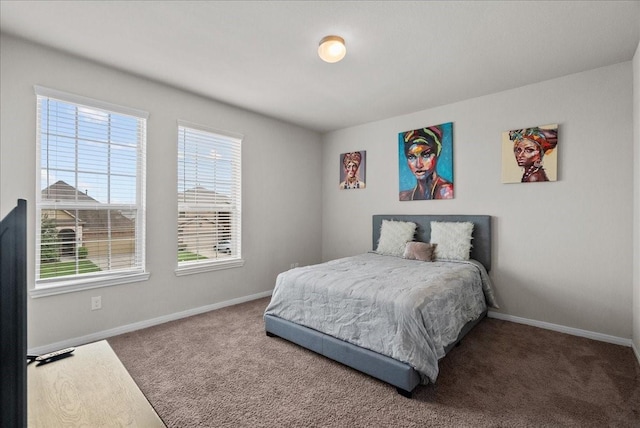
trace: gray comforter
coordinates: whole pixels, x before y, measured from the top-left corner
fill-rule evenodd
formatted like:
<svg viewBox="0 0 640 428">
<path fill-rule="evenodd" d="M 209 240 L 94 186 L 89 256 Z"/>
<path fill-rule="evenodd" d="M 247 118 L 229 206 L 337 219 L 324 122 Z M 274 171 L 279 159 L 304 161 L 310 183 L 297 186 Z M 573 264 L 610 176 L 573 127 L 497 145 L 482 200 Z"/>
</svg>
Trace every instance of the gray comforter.
<svg viewBox="0 0 640 428">
<path fill-rule="evenodd" d="M 409 364 L 421 374 L 423 383 L 435 382 L 438 374 L 438 360 L 444 356 L 444 348 L 455 340 L 464 324 L 475 319 L 489 306 L 495 306 L 489 277 L 482 265 L 474 261 L 464 262 L 424 262 L 369 253 L 294 269 L 282 273 L 278 276 L 272 298 L 265 313 L 314 329 L 340 339 Z"/>
</svg>

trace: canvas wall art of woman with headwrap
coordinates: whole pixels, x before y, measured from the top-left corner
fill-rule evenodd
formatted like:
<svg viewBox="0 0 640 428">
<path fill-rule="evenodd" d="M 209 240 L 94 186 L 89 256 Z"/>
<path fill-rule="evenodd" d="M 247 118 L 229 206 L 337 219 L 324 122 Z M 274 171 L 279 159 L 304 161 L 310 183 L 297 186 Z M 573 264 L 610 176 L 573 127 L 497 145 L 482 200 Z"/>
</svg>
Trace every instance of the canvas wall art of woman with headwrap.
<svg viewBox="0 0 640 428">
<path fill-rule="evenodd" d="M 362 169 L 360 165 L 363 165 L 366 152 L 362 151 L 363 152 L 353 152 L 345 153 L 341 155 L 342 160 L 341 164 L 343 169 L 341 178 L 342 180 L 339 186 L 340 189 L 364 189 L 366 186 L 364 179 L 364 175 L 361 176 Z"/>
<path fill-rule="evenodd" d="M 533 182 L 556 181 L 556 155 L 548 164 L 553 173 L 551 179 L 545 168 L 545 155 L 549 160 L 549 156 L 556 150 L 558 140 L 557 135 L 557 125 L 549 125 L 508 131 L 508 144 L 506 141 L 507 134 L 503 138 L 503 145 L 510 145 L 511 153 L 511 168 L 514 160 L 522 174 L 519 178 L 520 183 Z M 503 182 L 518 182 L 514 179 L 505 179 L 505 171 L 503 167 Z M 506 151 L 507 147 L 502 148 Z"/>
<path fill-rule="evenodd" d="M 441 124 L 405 132 L 399 134 L 400 184 L 399 201 L 442 199 L 452 199 L 454 192 L 452 177 L 451 137 L 452 123 Z M 443 152 L 447 153 L 443 158 Z M 449 177 L 443 177 L 445 173 Z"/>
</svg>

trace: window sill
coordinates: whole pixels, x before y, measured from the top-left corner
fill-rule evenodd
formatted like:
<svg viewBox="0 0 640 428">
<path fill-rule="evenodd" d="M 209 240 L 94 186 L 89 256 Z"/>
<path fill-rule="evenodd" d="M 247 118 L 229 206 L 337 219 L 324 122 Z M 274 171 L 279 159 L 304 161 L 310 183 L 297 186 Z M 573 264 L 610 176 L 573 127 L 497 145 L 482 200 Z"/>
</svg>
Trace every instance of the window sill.
<svg viewBox="0 0 640 428">
<path fill-rule="evenodd" d="M 62 281 L 56 281 L 54 285 L 48 285 L 52 283 L 39 284 L 36 281 L 36 288 L 29 291 L 31 298 L 37 298 L 74 292 L 85 290 L 92 289 L 148 280 L 151 274 L 147 272 L 141 273 L 125 274 L 110 276 L 106 278 L 82 279 L 78 279 Z"/>
<path fill-rule="evenodd" d="M 245 264 L 243 259 L 233 259 L 235 260 L 220 261 L 205 263 L 201 262 L 188 265 L 180 266 L 174 270 L 176 276 L 181 276 L 194 274 L 212 271 L 241 267 Z"/>
</svg>

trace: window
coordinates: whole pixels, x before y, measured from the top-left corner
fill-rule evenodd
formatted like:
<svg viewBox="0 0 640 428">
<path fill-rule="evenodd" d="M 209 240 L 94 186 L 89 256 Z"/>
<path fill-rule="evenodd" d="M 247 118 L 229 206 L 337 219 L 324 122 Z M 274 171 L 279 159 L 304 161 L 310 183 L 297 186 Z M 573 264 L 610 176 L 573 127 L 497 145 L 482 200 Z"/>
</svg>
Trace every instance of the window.
<svg viewBox="0 0 640 428">
<path fill-rule="evenodd" d="M 177 274 L 188 273 L 239 266 L 243 264 L 241 257 L 241 137 L 224 132 L 210 130 L 206 128 L 184 122 L 178 122 L 178 176 L 177 180 L 178 222 Z"/>
<path fill-rule="evenodd" d="M 146 113 L 37 86 L 37 140 L 38 184 L 36 205 L 36 288 L 31 294 L 35 297 L 146 279 L 145 266 L 145 173 Z"/>
</svg>

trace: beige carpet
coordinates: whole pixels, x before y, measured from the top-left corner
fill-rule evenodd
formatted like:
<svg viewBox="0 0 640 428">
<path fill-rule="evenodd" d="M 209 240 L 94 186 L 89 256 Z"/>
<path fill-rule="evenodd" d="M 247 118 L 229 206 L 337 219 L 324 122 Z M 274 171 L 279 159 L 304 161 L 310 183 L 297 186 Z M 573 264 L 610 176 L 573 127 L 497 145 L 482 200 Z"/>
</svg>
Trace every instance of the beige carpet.
<svg viewBox="0 0 640 428">
<path fill-rule="evenodd" d="M 278 338 L 265 336 L 262 315 L 269 299 L 254 301 L 110 338 L 109 342 L 146 396 L 169 427 L 531 427 L 640 427 L 640 367 L 631 348 L 604 343 L 495 319 L 485 319 L 441 363 L 437 385 L 418 386 L 411 401 L 396 393 L 395 388 Z"/>
</svg>

